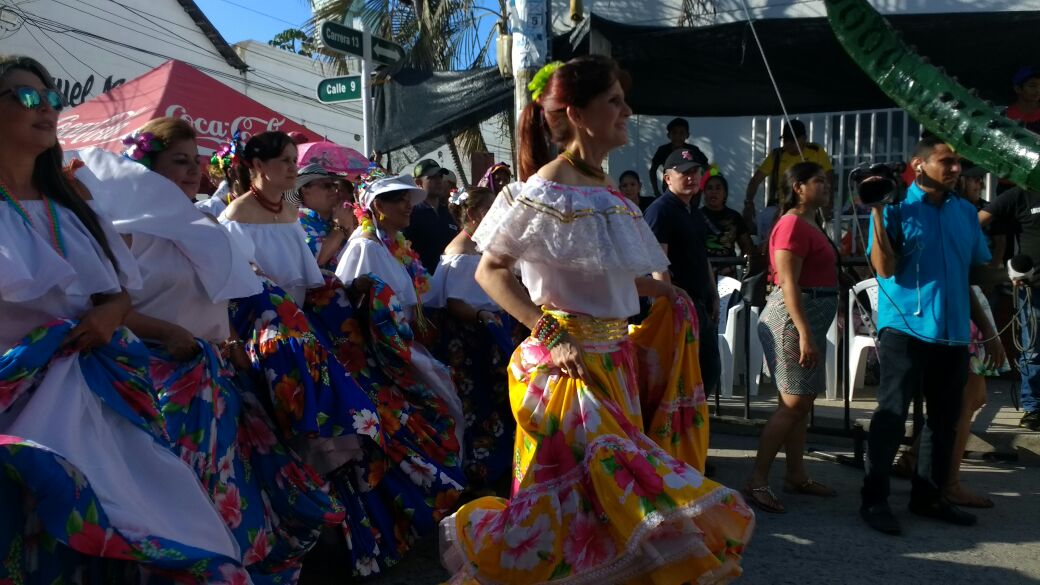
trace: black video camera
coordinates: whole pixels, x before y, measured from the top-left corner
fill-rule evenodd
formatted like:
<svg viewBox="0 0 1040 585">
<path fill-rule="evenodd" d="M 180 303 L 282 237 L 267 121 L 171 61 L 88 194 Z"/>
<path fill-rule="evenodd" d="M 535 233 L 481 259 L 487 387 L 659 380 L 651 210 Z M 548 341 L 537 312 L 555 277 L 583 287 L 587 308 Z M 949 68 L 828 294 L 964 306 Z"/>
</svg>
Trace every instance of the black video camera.
<svg viewBox="0 0 1040 585">
<path fill-rule="evenodd" d="M 872 164 L 864 164 L 854 169 L 850 174 L 850 182 L 854 187 L 862 204 L 873 207 L 887 204 L 895 200 L 899 192 L 899 183 L 897 179 L 905 170 L 906 166 L 904 163 L 876 163 Z"/>
</svg>

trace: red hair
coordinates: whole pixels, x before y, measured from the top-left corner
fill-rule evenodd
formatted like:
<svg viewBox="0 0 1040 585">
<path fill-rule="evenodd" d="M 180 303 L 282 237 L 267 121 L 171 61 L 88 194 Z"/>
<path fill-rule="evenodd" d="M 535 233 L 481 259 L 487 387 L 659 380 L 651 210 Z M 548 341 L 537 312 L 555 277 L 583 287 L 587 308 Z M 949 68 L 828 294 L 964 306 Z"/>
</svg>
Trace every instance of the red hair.
<svg viewBox="0 0 1040 585">
<path fill-rule="evenodd" d="M 617 82 L 627 89 L 630 77 L 610 57 L 599 55 L 589 55 L 570 60 L 551 75 L 538 101 L 531 101 L 522 111 L 518 122 L 519 144 L 518 163 L 520 180 L 525 181 L 551 160 L 551 145 L 564 146 L 572 137 L 572 129 L 566 115 L 566 107 L 585 107 L 596 97 L 609 90 Z"/>
</svg>

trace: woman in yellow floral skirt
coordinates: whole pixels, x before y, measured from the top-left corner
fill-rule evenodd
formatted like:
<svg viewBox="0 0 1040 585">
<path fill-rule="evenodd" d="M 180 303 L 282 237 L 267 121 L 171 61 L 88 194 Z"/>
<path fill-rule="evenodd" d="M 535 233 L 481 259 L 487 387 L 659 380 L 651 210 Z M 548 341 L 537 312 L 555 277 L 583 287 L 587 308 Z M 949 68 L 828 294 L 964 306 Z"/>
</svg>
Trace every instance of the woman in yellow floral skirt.
<svg viewBox="0 0 1040 585">
<path fill-rule="evenodd" d="M 642 276 L 665 268 L 668 262 L 636 206 L 622 196 L 599 166 L 609 151 L 626 143 L 629 110 L 622 85 L 628 79 L 608 57 L 592 56 L 546 66 L 529 86 L 533 99 L 520 118 L 520 179 L 504 189 L 473 237 L 483 254 L 475 276 L 494 301 L 533 331 L 513 355 L 509 368 L 510 402 L 517 424 L 512 499 L 480 498 L 441 522 L 442 559 L 454 576 L 451 583 L 562 584 L 652 583 L 657 585 L 725 582 L 740 575 L 740 560 L 755 519 L 738 493 L 704 478 L 694 465 L 703 465 L 706 427 L 703 390 L 697 365 L 697 326 L 688 299 L 673 286 Z M 630 335 L 626 319 L 637 312 L 639 295 L 659 298 L 649 318 Z M 564 150 L 555 160 L 549 156 L 550 143 Z M 518 266 L 524 286 L 513 275 Z"/>
</svg>

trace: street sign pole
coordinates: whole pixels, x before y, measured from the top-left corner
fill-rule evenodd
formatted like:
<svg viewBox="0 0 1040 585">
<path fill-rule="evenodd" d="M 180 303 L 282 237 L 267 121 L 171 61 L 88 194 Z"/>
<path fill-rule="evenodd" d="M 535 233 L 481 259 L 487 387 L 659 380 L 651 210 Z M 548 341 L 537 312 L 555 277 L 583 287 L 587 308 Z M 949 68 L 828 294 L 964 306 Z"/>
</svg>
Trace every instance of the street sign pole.
<svg viewBox="0 0 1040 585">
<path fill-rule="evenodd" d="M 363 140 L 364 156 L 369 157 L 373 154 L 371 150 L 371 133 L 370 129 L 371 107 L 370 81 L 372 52 L 371 36 L 361 17 L 354 20 L 354 26 L 363 32 L 363 55 L 361 61 L 361 80 L 362 102 L 363 132 Z"/>
</svg>

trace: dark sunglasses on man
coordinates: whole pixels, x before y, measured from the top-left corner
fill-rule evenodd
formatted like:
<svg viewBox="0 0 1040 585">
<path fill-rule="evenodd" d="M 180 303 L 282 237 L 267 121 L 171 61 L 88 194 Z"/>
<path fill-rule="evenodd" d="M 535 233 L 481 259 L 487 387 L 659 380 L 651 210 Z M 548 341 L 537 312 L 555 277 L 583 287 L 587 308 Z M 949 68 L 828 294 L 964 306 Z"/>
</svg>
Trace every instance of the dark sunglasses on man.
<svg viewBox="0 0 1040 585">
<path fill-rule="evenodd" d="M 37 89 L 27 86 L 19 86 L 0 92 L 0 96 L 11 94 L 13 98 L 25 108 L 30 110 L 34 110 L 40 108 L 45 98 L 50 108 L 56 111 L 60 111 L 64 109 L 65 105 L 64 99 L 62 95 L 53 89 L 45 89 L 42 95 Z"/>
</svg>

